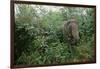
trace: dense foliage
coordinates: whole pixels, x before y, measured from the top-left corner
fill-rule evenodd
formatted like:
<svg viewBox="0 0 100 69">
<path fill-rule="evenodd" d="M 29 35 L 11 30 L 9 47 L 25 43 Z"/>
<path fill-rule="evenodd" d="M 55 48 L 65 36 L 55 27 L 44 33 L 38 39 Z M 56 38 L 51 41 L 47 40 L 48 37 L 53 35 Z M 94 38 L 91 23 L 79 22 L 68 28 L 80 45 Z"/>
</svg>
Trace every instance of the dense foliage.
<svg viewBox="0 0 100 69">
<path fill-rule="evenodd" d="M 15 34 L 14 51 L 15 55 L 14 56 L 15 64 L 50 64 L 67 63 L 72 63 L 81 62 L 90 61 L 94 60 L 94 35 L 95 31 L 94 17 L 94 9 L 92 8 L 74 7 L 66 7 L 44 6 L 34 5 L 16 4 L 15 7 Z M 72 15 L 73 17 L 73 15 L 77 18 L 79 26 L 80 40 L 78 43 L 78 45 L 73 48 L 71 54 L 69 51 L 68 42 L 63 42 L 59 41 L 64 39 L 62 38 L 58 38 L 62 36 L 62 33 L 61 32 L 57 32 L 61 27 L 63 25 L 63 21 L 68 20 L 69 20 Z"/>
</svg>

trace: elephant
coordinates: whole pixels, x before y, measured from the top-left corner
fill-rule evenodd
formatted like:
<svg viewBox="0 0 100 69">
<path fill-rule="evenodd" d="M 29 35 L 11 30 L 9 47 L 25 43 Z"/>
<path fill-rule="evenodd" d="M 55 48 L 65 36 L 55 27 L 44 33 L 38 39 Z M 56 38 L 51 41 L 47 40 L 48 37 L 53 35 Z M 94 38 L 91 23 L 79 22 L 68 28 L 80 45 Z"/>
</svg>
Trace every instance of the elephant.
<svg viewBox="0 0 100 69">
<path fill-rule="evenodd" d="M 63 37 L 65 41 L 67 41 L 72 45 L 78 44 L 76 43 L 78 42 L 80 38 L 79 37 L 79 29 L 77 20 L 73 18 L 73 19 L 70 20 L 64 23 L 62 33 L 63 31 Z"/>
</svg>

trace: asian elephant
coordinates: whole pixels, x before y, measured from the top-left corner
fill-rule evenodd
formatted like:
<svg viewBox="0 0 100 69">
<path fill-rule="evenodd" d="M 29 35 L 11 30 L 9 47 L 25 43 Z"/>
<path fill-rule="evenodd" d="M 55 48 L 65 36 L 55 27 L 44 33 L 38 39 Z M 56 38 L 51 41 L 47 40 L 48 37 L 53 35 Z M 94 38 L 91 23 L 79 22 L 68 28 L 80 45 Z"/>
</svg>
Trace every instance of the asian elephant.
<svg viewBox="0 0 100 69">
<path fill-rule="evenodd" d="M 72 45 L 78 44 L 77 43 L 79 40 L 79 29 L 78 31 L 79 27 L 78 29 L 78 24 L 76 20 L 77 19 L 72 19 L 64 23 L 62 33 L 63 31 L 63 35 L 64 41 L 68 41 L 68 43 L 70 43 Z"/>
</svg>

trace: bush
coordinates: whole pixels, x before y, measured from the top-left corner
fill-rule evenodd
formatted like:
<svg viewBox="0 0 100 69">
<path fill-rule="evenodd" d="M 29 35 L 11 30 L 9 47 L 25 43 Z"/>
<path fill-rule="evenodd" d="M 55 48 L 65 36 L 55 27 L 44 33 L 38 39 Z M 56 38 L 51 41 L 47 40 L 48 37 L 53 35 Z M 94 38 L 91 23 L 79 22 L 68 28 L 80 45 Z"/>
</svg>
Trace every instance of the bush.
<svg viewBox="0 0 100 69">
<path fill-rule="evenodd" d="M 68 7 L 62 7 L 55 11 L 51 10 L 48 11 L 44 6 L 40 6 L 36 5 L 37 6 L 26 5 L 22 4 L 24 5 L 19 4 L 21 5 L 15 5 L 15 11 L 16 9 L 15 16 L 15 42 L 14 49 L 15 56 L 14 54 L 15 60 L 15 64 L 49 64 L 66 63 L 64 62 L 68 63 L 81 62 L 89 61 L 93 60 L 94 56 L 94 42 L 93 44 L 94 38 L 94 24 L 93 13 L 93 9 L 91 8 L 82 8 L 76 7 L 78 8 Z M 62 24 L 63 26 L 63 21 L 65 20 L 69 20 L 72 15 L 76 16 L 76 17 L 78 21 L 79 25 L 80 41 L 77 46 L 73 47 L 73 50 L 72 48 L 70 53 L 69 51 L 70 49 L 68 45 L 68 42 L 63 42 L 63 37 L 62 32 L 57 31 L 61 28 Z"/>
</svg>

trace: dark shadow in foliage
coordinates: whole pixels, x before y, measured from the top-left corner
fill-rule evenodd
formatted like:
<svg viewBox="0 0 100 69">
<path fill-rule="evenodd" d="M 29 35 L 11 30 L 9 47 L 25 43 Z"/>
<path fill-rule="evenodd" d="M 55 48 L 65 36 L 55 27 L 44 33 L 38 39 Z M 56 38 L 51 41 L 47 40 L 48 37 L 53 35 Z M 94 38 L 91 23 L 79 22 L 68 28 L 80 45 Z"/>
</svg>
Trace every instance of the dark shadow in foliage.
<svg viewBox="0 0 100 69">
<path fill-rule="evenodd" d="M 14 52 L 15 54 L 15 58 L 13 59 L 17 60 L 21 55 L 23 52 L 26 52 L 27 54 L 29 46 L 31 43 L 32 39 L 34 39 L 34 35 L 31 36 L 28 32 L 30 32 L 24 28 L 26 27 L 24 26 L 23 26 L 20 28 L 19 29 L 16 23 L 15 28 L 15 33 L 14 38 L 15 36 L 15 40 L 14 44 L 15 42 L 15 47 L 13 48 L 15 48 Z M 16 61 L 14 62 L 17 63 Z M 21 64 L 21 63 L 20 62 L 20 64 Z"/>
</svg>

